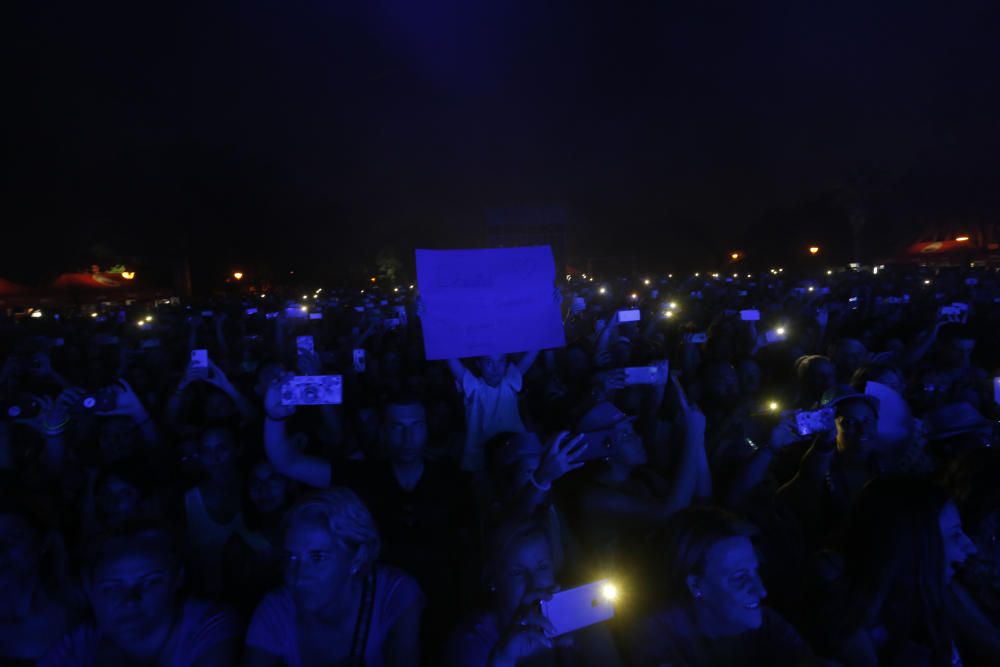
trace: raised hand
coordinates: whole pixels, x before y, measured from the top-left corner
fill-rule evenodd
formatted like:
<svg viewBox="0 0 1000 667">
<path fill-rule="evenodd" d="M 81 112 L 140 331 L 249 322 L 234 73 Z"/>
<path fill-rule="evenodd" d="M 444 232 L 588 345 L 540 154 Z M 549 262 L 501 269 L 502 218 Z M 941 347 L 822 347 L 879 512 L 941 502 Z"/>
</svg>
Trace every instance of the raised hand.
<svg viewBox="0 0 1000 667">
<path fill-rule="evenodd" d="M 285 373 L 275 379 L 268 388 L 265 397 L 264 403 L 266 415 L 272 419 L 281 420 L 285 419 L 295 413 L 295 406 L 290 406 L 282 405 L 281 398 L 281 391 L 282 385 L 291 380 L 295 375 L 291 373 Z"/>
<path fill-rule="evenodd" d="M 116 393 L 116 406 L 110 410 L 104 411 L 95 411 L 96 414 L 103 416 L 126 416 L 131 418 L 135 421 L 141 421 L 148 417 L 148 413 L 139 398 L 126 380 L 120 379 L 112 386 Z"/>
<path fill-rule="evenodd" d="M 566 474 L 583 466 L 579 459 L 583 454 L 586 447 L 583 434 L 570 439 L 568 430 L 558 434 L 551 440 L 541 461 L 534 474 L 536 482 L 542 486 L 548 485 Z"/>
</svg>

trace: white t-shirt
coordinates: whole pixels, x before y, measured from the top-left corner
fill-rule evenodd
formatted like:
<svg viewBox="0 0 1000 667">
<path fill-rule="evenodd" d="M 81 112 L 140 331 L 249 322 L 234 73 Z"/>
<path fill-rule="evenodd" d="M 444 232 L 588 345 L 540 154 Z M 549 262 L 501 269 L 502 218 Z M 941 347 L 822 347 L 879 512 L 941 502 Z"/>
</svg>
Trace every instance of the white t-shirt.
<svg viewBox="0 0 1000 667">
<path fill-rule="evenodd" d="M 497 387 L 488 386 L 484 380 L 466 369 L 462 380 L 467 428 L 466 442 L 462 457 L 461 468 L 468 471 L 481 471 L 485 468 L 483 445 L 494 435 L 504 432 L 522 432 L 526 430 L 519 415 L 517 394 L 522 389 L 522 376 L 516 365 L 508 363 L 505 375 Z"/>
</svg>

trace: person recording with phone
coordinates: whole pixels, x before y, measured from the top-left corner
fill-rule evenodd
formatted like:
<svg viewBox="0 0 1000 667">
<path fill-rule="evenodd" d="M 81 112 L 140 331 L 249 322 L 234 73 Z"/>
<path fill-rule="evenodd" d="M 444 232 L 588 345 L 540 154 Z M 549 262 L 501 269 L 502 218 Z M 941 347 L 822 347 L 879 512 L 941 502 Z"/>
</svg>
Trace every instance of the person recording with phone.
<svg viewBox="0 0 1000 667">
<path fill-rule="evenodd" d="M 778 490 L 778 498 L 798 513 L 814 539 L 819 539 L 830 534 L 841 526 L 849 508 L 857 494 L 867 482 L 883 473 L 891 463 L 877 449 L 878 399 L 859 393 L 849 386 L 840 385 L 826 392 L 820 402 L 821 408 L 833 408 L 835 429 L 818 433 L 812 444 L 806 451 L 794 476 Z"/>
<path fill-rule="evenodd" d="M 560 590 L 557 583 L 561 565 L 551 536 L 544 521 L 521 518 L 498 526 L 490 535 L 483 574 L 488 591 L 483 609 L 472 614 L 458 625 L 446 646 L 444 664 L 449 667 L 617 667 L 621 662 L 607 629 L 601 625 L 594 625 L 571 634 L 558 636 L 551 620 L 545 617 L 539 604 L 543 600 L 549 600 Z"/>
</svg>

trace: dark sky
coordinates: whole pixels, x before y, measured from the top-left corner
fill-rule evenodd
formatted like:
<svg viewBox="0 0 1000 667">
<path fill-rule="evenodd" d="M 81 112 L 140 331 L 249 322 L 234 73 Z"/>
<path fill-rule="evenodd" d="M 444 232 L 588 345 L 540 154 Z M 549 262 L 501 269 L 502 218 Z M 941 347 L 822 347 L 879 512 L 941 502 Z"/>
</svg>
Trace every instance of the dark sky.
<svg viewBox="0 0 1000 667">
<path fill-rule="evenodd" d="M 6 266 L 22 267 L 29 257 L 52 257 L 54 263 L 86 261 L 92 255 L 194 253 L 203 262 L 356 262 L 383 246 L 443 246 L 481 241 L 485 209 L 496 206 L 557 204 L 566 207 L 571 221 L 570 255 L 627 252 L 670 259 L 696 252 L 721 252 L 762 216 L 830 192 L 859 177 L 897 208 L 968 212 L 997 211 L 1000 140 L 1000 16 L 996 1 L 927 6 L 913 2 L 780 3 L 407 0 L 94 4 L 58 1 L 21 4 L 8 22 L 7 86 L 3 204 Z"/>
</svg>

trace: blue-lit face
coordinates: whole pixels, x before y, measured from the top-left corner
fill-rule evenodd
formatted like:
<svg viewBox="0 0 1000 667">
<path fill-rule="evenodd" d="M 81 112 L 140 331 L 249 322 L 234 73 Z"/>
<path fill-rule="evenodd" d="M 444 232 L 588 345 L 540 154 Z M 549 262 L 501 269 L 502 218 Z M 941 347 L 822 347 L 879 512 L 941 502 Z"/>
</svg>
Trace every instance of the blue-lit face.
<svg viewBox="0 0 1000 667">
<path fill-rule="evenodd" d="M 490 356 L 483 356 L 478 359 L 479 368 L 482 378 L 486 384 L 492 387 L 496 387 L 500 385 L 506 371 L 507 360 L 505 355 L 494 355 Z"/>
<path fill-rule="evenodd" d="M 954 575 L 957 568 L 963 564 L 968 557 L 976 553 L 976 547 L 963 530 L 959 513 L 954 503 L 949 501 L 940 512 L 939 522 L 944 549 L 945 581 L 950 582 Z"/>
<path fill-rule="evenodd" d="M 555 569 L 550 547 L 544 535 L 535 534 L 526 536 L 510 546 L 508 555 L 500 566 L 495 584 L 498 607 L 502 617 L 509 617 L 524 604 L 537 601 L 541 595 L 554 589 L 555 585 Z"/>
<path fill-rule="evenodd" d="M 758 561 L 751 541 L 745 537 L 734 537 L 717 542 L 707 553 L 703 575 L 689 579 L 691 586 L 697 591 L 695 605 L 700 614 L 700 622 L 706 625 L 701 630 L 711 636 L 731 636 L 761 627 L 762 621 L 761 601 L 767 595 L 758 573 Z"/>
<path fill-rule="evenodd" d="M 386 411 L 383 435 L 390 459 L 407 463 L 419 460 L 423 454 L 428 439 L 428 429 L 426 413 L 422 405 L 418 404 L 390 404 Z"/>
<path fill-rule="evenodd" d="M 103 634 L 110 635 L 125 643 L 140 641 L 154 633 L 165 623 L 170 623 L 177 590 L 180 584 L 179 573 L 168 557 L 151 549 L 136 548 L 123 550 L 119 553 L 108 557 L 96 568 L 89 586 L 89 595 L 98 627 Z"/>
<path fill-rule="evenodd" d="M 285 582 L 300 611 L 315 612 L 337 602 L 347 590 L 352 574 L 354 555 L 331 531 L 325 517 L 317 513 L 299 517 L 290 524 L 286 532 L 284 541 L 285 559 Z"/>
</svg>

